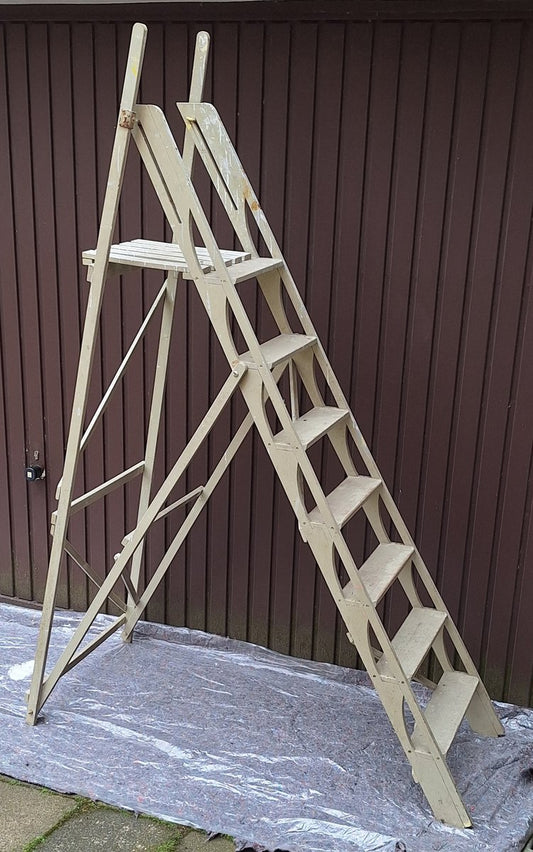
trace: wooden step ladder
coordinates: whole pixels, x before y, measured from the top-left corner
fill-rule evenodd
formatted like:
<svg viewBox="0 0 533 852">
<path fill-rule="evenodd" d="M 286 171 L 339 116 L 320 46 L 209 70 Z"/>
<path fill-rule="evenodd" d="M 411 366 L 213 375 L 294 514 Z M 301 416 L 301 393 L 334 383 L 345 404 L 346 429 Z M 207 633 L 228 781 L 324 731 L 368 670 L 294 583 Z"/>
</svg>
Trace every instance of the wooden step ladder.
<svg viewBox="0 0 533 852">
<path fill-rule="evenodd" d="M 52 518 L 53 541 L 33 678 L 29 694 L 27 721 L 32 725 L 59 678 L 120 627 L 127 640 L 186 537 L 254 423 L 297 517 L 301 537 L 308 543 L 406 755 L 436 817 L 454 827 L 472 825 L 447 764 L 446 754 L 464 717 L 475 732 L 492 737 L 504 732 L 469 654 L 379 472 L 330 365 L 280 249 L 215 108 L 201 101 L 209 41 L 206 32 L 198 35 L 189 101 L 177 105 L 186 127 L 182 154 L 159 107 L 136 103 L 147 28 L 134 25 L 97 247 L 83 255 L 91 284 L 63 476 L 58 491 L 58 507 Z M 156 494 L 152 494 L 152 473 L 163 402 L 176 288 L 195 285 L 229 364 L 229 376 Z M 161 304 L 161 329 L 144 459 L 77 499 L 73 493 L 78 462 L 147 327 Z M 111 274 L 134 267 L 164 270 L 167 278 L 88 426 L 84 426 L 90 376 L 105 284 Z M 122 548 L 100 582 L 85 559 L 66 538 L 71 515 L 137 477 L 141 477 L 137 527 L 122 540 Z M 111 245 L 130 140 L 134 141 L 172 229 L 173 243 L 156 243 L 140 239 L 118 245 Z M 61 560 L 65 551 L 100 587 L 69 643 L 47 676 L 45 672 Z M 237 388 L 242 392 L 248 412 L 206 482 L 169 504 L 172 492 Z M 191 180 L 194 155 L 203 163 L 232 225 L 240 250 L 220 250 Z M 144 589 L 140 585 L 144 538 L 153 523 L 185 502 L 189 507 L 184 521 Z M 240 293 L 255 281 L 278 331 L 270 340 L 259 340 Z M 402 589 L 409 613 L 393 637 L 389 636 L 376 607 L 391 589 Z M 359 566 L 354 560 L 344 530 L 356 514 L 365 520 L 376 544 Z M 320 442 L 333 456 L 337 471 L 335 486 L 324 490 L 312 447 Z M 111 595 L 123 613 L 96 637 L 85 639 L 99 611 Z M 421 670 L 433 673 L 431 700 L 422 708 L 410 682 Z M 121 581 L 127 589 L 126 601 L 112 592 Z"/>
</svg>

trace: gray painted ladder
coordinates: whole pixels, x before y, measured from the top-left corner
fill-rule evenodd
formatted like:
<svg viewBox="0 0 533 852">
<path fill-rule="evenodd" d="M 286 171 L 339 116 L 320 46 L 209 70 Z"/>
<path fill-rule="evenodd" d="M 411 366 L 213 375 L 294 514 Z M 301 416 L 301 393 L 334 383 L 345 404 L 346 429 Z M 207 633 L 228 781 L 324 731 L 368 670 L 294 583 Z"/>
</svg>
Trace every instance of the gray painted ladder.
<svg viewBox="0 0 533 852">
<path fill-rule="evenodd" d="M 198 35 L 189 102 L 177 104 L 187 130 L 181 155 L 159 107 L 135 103 L 147 29 L 137 23 L 133 33 L 97 247 L 83 256 L 91 286 L 58 509 L 52 516 L 53 543 L 27 719 L 32 724 L 60 677 L 120 627 L 127 641 L 160 581 L 251 427 L 255 424 L 298 520 L 300 533 L 312 552 L 407 757 L 436 817 L 453 826 L 470 826 L 470 820 L 447 764 L 446 754 L 464 717 L 477 733 L 495 737 L 504 733 L 475 667 L 365 443 L 326 356 L 282 254 L 214 106 L 201 101 L 209 41 L 205 32 Z M 229 363 L 229 375 L 211 406 L 157 493 L 152 495 L 152 473 L 164 393 L 176 289 L 184 281 L 193 281 Z M 74 499 L 73 490 L 79 458 L 146 329 L 162 303 L 162 318 L 145 458 L 95 489 Z M 109 275 L 137 266 L 165 270 L 167 278 L 88 426 L 84 428 L 89 382 L 104 288 Z M 85 559 L 66 538 L 71 515 L 140 475 L 141 483 L 137 527 L 123 539 L 121 550 L 103 581 L 98 581 Z M 172 244 L 141 241 L 111 245 L 130 139 L 135 142 L 172 229 Z M 66 551 L 100 587 L 63 654 L 46 677 L 45 671 L 60 564 Z M 240 389 L 249 411 L 205 483 L 168 505 L 173 490 L 236 390 Z M 220 250 L 190 178 L 195 153 L 203 163 L 220 198 L 242 250 Z M 144 590 L 139 587 L 144 538 L 154 522 L 185 502 L 190 508 L 182 525 Z M 278 330 L 272 339 L 260 342 L 239 293 L 255 281 Z M 375 549 L 357 566 L 342 530 L 357 513 L 362 513 L 375 539 Z M 394 636 L 390 638 L 378 613 L 378 604 L 392 587 L 403 589 L 409 613 Z M 308 449 L 320 441 L 326 441 L 338 469 L 337 485 L 326 494 Z M 105 599 L 112 598 L 123 611 L 112 625 L 82 645 Z M 410 681 L 430 662 L 439 675 L 430 684 L 434 691 L 425 709 L 419 705 Z M 119 580 L 127 587 L 127 604 L 112 591 Z M 251 231 L 258 233 L 266 250 L 260 257 Z M 193 245 L 193 232 L 201 238 L 201 247 Z M 237 326 L 242 344 L 236 344 L 234 331 Z"/>
</svg>

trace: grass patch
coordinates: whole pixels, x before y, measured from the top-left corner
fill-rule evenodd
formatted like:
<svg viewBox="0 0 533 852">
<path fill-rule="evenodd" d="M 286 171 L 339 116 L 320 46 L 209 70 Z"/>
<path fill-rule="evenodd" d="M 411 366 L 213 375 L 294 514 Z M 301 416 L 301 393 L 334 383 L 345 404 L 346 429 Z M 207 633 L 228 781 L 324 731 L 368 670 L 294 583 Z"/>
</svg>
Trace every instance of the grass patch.
<svg viewBox="0 0 533 852">
<path fill-rule="evenodd" d="M 183 834 L 181 834 L 175 838 L 170 839 L 166 841 L 157 847 L 156 846 L 155 852 L 175 852 L 178 850 L 180 842 L 183 837 Z"/>
</svg>

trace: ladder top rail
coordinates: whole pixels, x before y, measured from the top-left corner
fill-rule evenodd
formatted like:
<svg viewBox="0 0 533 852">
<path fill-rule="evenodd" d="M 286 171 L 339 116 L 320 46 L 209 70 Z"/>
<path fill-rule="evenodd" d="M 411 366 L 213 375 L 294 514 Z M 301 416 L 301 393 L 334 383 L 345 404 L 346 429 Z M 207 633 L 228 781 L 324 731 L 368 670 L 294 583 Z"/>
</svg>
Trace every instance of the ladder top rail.
<svg viewBox="0 0 533 852">
<path fill-rule="evenodd" d="M 210 41 L 210 35 L 205 31 L 201 31 L 197 33 L 189 96 L 189 102 L 201 102 L 203 95 L 209 55 Z"/>
<path fill-rule="evenodd" d="M 200 102 L 202 101 L 209 55 L 210 37 L 208 33 L 204 31 L 200 31 L 197 35 L 196 40 L 189 96 L 189 102 Z M 183 153 L 183 162 L 186 173 L 190 177 L 192 173 L 195 145 L 189 134 L 186 134 L 184 142 Z"/>
<path fill-rule="evenodd" d="M 135 23 L 132 30 L 121 99 L 120 106 L 120 111 L 130 111 L 137 98 L 138 91 L 147 35 L 147 25 L 140 23 Z"/>
</svg>

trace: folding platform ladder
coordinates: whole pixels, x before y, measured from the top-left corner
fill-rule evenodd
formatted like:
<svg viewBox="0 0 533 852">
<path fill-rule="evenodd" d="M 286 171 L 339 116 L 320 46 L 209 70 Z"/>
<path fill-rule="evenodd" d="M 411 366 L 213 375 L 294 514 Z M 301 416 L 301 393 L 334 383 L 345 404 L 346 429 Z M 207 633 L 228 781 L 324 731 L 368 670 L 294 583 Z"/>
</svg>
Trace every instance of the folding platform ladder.
<svg viewBox="0 0 533 852">
<path fill-rule="evenodd" d="M 199 514 L 254 423 L 297 518 L 301 537 L 308 543 L 406 755 L 436 817 L 452 826 L 469 826 L 471 822 L 448 767 L 445 756 L 464 717 L 476 733 L 497 737 L 504 732 L 474 665 L 366 445 L 325 354 L 283 256 L 215 108 L 201 99 L 209 41 L 205 32 L 198 35 L 189 102 L 177 104 L 186 128 L 182 155 L 159 107 L 136 103 L 147 28 L 134 25 L 97 247 L 82 256 L 89 269 L 90 291 L 58 508 L 52 517 L 53 542 L 34 672 L 28 700 L 27 721 L 32 725 L 59 678 L 120 627 L 127 640 Z M 156 494 L 152 494 L 152 472 L 163 399 L 176 287 L 195 285 L 229 364 L 228 378 Z M 137 526 L 125 539 L 78 628 L 47 677 L 45 672 L 60 565 L 65 551 L 91 576 L 91 567 L 66 538 L 71 515 L 139 475 L 141 480 Z M 157 363 L 144 459 L 86 494 L 73 498 L 77 462 L 159 304 L 163 305 Z M 111 272 L 141 266 L 166 271 L 166 280 L 85 432 L 84 426 L 90 376 L 105 284 Z M 173 243 L 155 243 L 143 240 L 111 245 L 130 139 L 136 145 L 170 225 Z M 171 493 L 238 388 L 249 410 L 205 483 L 169 505 Z M 218 246 L 190 177 L 194 154 L 202 161 L 233 227 L 240 251 L 224 251 Z M 141 589 L 141 560 L 145 536 L 155 521 L 185 502 L 190 506 L 184 521 L 146 587 Z M 270 340 L 260 341 L 240 295 L 240 284 L 255 281 L 278 331 Z M 342 529 L 359 512 L 378 543 L 368 557 L 357 566 Z M 391 639 L 376 608 L 391 588 L 403 589 L 409 614 Z M 98 612 L 121 580 L 127 588 L 127 602 L 113 596 L 123 613 L 96 637 L 86 637 Z M 336 486 L 326 494 L 309 448 L 325 440 L 340 472 Z M 418 701 L 410 682 L 431 657 L 433 694 L 424 708 Z M 252 233 L 258 233 L 264 250 L 260 257 Z"/>
</svg>

